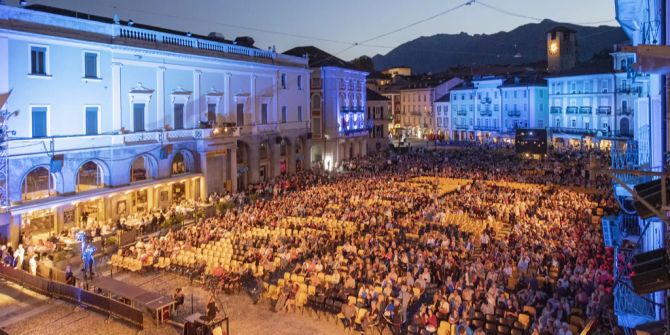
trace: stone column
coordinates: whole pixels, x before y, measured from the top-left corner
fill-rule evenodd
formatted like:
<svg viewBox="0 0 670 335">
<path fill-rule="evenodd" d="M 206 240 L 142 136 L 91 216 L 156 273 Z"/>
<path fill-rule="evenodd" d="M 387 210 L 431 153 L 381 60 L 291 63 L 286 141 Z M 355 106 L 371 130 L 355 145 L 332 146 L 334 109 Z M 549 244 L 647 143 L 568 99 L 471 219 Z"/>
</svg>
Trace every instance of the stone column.
<svg viewBox="0 0 670 335">
<path fill-rule="evenodd" d="M 193 110 L 192 114 L 193 124 L 193 128 L 195 129 L 199 128 L 199 124 L 202 119 L 202 111 L 204 110 L 202 106 L 201 89 L 201 80 L 202 70 L 193 70 Z"/>
<path fill-rule="evenodd" d="M 224 122 L 231 123 L 229 122 L 236 123 L 236 116 L 231 115 L 231 93 L 230 89 L 231 73 L 225 73 L 224 86 L 224 93 L 223 100 L 224 106 L 223 110 L 224 118 Z"/>
<path fill-rule="evenodd" d="M 259 180 L 259 142 L 248 142 L 248 167 L 249 171 L 247 172 L 249 175 L 249 183 L 257 183 Z"/>
<path fill-rule="evenodd" d="M 231 183 L 231 192 L 236 194 L 237 190 L 237 174 L 238 170 L 237 163 L 237 149 L 233 147 L 228 150 L 229 170 L 229 179 Z"/>
<path fill-rule="evenodd" d="M 156 128 L 161 130 L 166 128 L 165 127 L 165 74 L 166 68 L 162 66 L 157 68 L 156 73 L 157 78 L 156 97 L 156 109 L 157 113 L 156 118 Z"/>
<path fill-rule="evenodd" d="M 124 65 L 122 63 L 114 62 L 112 64 L 112 127 L 112 131 L 118 131 L 123 126 L 122 121 L 122 100 L 121 93 L 121 69 Z"/>
<path fill-rule="evenodd" d="M 271 137 L 270 141 L 270 145 L 269 149 L 271 150 L 269 155 L 270 165 L 270 170 L 268 173 L 270 177 L 276 177 L 280 175 L 280 163 L 281 159 L 280 150 L 280 144 L 277 144 L 275 137 Z"/>
<path fill-rule="evenodd" d="M 287 142 L 287 153 L 286 157 L 287 163 L 287 173 L 290 174 L 294 174 L 296 171 L 296 164 L 295 145 L 295 141 L 297 141 L 297 139 L 293 139 L 291 142 Z"/>
<path fill-rule="evenodd" d="M 208 173 L 207 160 L 207 154 L 203 152 L 199 154 L 200 170 L 204 178 L 200 178 L 201 182 L 200 184 L 201 192 L 201 196 L 204 198 L 208 197 L 210 192 L 207 184 L 207 180 L 209 177 Z"/>
<path fill-rule="evenodd" d="M 256 125 L 258 124 L 257 120 L 256 109 L 256 85 L 257 77 L 256 75 L 252 75 L 250 80 L 251 84 L 250 88 L 249 107 L 250 112 L 251 116 L 251 124 Z"/>
</svg>

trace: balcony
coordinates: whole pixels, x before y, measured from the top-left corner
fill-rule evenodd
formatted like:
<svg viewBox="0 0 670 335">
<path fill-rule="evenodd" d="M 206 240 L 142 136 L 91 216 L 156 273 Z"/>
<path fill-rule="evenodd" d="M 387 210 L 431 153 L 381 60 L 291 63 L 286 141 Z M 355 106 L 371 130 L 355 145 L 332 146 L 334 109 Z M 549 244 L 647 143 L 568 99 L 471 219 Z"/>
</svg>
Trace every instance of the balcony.
<svg viewBox="0 0 670 335">
<path fill-rule="evenodd" d="M 455 113 L 459 116 L 467 116 L 468 113 L 467 110 L 459 110 Z"/>
<path fill-rule="evenodd" d="M 492 116 L 493 112 L 494 111 L 488 110 L 483 110 L 481 111 L 480 112 L 480 116 L 484 117 L 488 117 Z"/>
<path fill-rule="evenodd" d="M 466 130 L 470 128 L 470 126 L 466 124 L 455 124 L 455 128 L 459 130 Z"/>
<path fill-rule="evenodd" d="M 550 109 L 550 113 L 553 114 L 562 114 L 562 107 L 551 107 Z"/>
<path fill-rule="evenodd" d="M 601 106 L 596 109 L 597 114 L 600 115 L 611 115 L 612 111 L 611 107 L 607 106 Z"/>
<path fill-rule="evenodd" d="M 583 106 L 579 108 L 579 114 L 588 114 L 588 115 L 592 114 L 592 107 L 588 106 Z"/>
<path fill-rule="evenodd" d="M 164 141 L 171 142 L 203 140 L 209 140 L 228 137 L 230 138 L 239 137 L 241 130 L 237 127 L 219 127 L 207 129 L 188 129 L 165 131 L 155 131 L 119 134 L 83 135 L 57 136 L 43 138 L 11 139 L 8 142 L 8 149 L 11 156 L 17 156 L 35 154 L 43 154 L 46 148 L 50 148 L 53 142 L 53 151 L 90 150 L 104 148 L 143 145 L 160 143 Z"/>
<path fill-rule="evenodd" d="M 507 115 L 510 117 L 519 117 L 521 116 L 521 112 L 519 111 L 508 111 Z"/>
<path fill-rule="evenodd" d="M 500 127 L 496 126 L 488 126 L 482 125 L 481 125 L 474 126 L 474 129 L 480 131 L 498 132 L 500 131 Z"/>
<path fill-rule="evenodd" d="M 634 109 L 632 108 L 618 108 L 616 111 L 616 115 L 619 116 L 632 116 L 634 112 Z"/>
<path fill-rule="evenodd" d="M 570 106 L 566 108 L 566 114 L 577 114 L 578 112 L 578 107 L 574 106 Z"/>
<path fill-rule="evenodd" d="M 599 130 L 593 129 L 566 127 L 551 127 L 550 129 L 555 133 L 571 134 L 582 135 L 595 135 L 598 131 Z"/>
<path fill-rule="evenodd" d="M 355 129 L 343 130 L 339 132 L 341 136 L 342 135 L 349 137 L 368 136 L 370 131 L 372 130 L 372 127 L 368 126 L 366 126 L 361 128 Z"/>
</svg>

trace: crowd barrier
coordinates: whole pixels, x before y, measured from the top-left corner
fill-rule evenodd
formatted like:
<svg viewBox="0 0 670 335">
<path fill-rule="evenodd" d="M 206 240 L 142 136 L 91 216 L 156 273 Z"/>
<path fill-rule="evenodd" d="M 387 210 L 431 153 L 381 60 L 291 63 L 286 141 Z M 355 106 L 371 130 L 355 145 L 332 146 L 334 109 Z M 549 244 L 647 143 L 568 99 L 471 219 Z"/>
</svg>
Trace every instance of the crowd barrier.
<svg viewBox="0 0 670 335">
<path fill-rule="evenodd" d="M 32 275 L 26 272 L 9 267 L 0 266 L 0 275 L 10 281 L 37 292 L 77 304 L 82 304 L 99 312 L 125 321 L 135 327 L 143 330 L 143 311 L 113 299 L 84 290 L 80 288 L 62 283 L 50 278 L 55 276 L 51 274 L 54 269 L 41 270 L 41 274 L 46 274 L 47 270 L 51 270 L 48 278 L 44 278 Z M 59 273 L 54 277 L 61 277 Z"/>
</svg>

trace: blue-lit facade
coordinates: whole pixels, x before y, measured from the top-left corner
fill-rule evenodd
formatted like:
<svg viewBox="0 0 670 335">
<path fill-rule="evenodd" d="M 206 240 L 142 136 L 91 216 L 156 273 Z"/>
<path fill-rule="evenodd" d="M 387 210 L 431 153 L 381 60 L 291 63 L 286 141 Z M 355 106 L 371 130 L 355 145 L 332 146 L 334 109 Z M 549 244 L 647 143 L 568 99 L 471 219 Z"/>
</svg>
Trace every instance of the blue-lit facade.
<svg viewBox="0 0 670 335">
<path fill-rule="evenodd" d="M 0 214 L 0 232 L 16 243 L 19 233 L 42 239 L 50 234 L 94 223 L 109 223 L 119 217 L 146 211 L 182 200 L 199 201 L 213 193 L 234 192 L 251 184 L 309 167 L 309 70 L 306 59 L 183 33 L 133 26 L 119 22 L 104 22 L 53 14 L 46 11 L 0 5 L 0 92 L 13 91 L 5 109 L 20 112 L 7 123 L 14 132 L 8 144 L 10 206 Z"/>
<path fill-rule="evenodd" d="M 662 291 L 640 296 L 633 291 L 627 266 L 636 254 L 666 247 L 665 238 L 666 225 L 657 217 L 644 220 L 633 213 L 627 214 L 623 211 L 618 216 L 603 219 L 603 227 L 607 236 L 611 237 L 609 246 L 614 247 L 621 261 L 615 264 L 615 275 L 622 277 L 621 284 L 617 285 L 614 292 L 615 310 L 619 326 L 627 328 L 632 328 L 647 323 L 664 319 L 666 312 L 665 300 L 666 292 Z M 635 114 L 636 130 L 633 138 L 625 144 L 612 148 L 612 168 L 622 170 L 638 170 L 652 172 L 664 172 L 664 158 L 667 154 L 667 119 L 663 117 L 667 110 L 667 89 L 664 89 L 663 76 L 656 74 L 638 73 L 630 71 L 628 77 L 634 84 L 644 85 L 645 89 L 635 100 Z M 617 19 L 634 46 L 667 44 L 668 5 L 670 1 L 664 0 L 615 0 Z M 618 174 L 620 181 L 630 187 L 655 177 Z M 631 197 L 622 184 L 614 183 L 615 193 L 620 202 Z M 624 240 L 629 240 L 636 243 L 636 247 L 632 249 L 621 248 Z"/>
</svg>

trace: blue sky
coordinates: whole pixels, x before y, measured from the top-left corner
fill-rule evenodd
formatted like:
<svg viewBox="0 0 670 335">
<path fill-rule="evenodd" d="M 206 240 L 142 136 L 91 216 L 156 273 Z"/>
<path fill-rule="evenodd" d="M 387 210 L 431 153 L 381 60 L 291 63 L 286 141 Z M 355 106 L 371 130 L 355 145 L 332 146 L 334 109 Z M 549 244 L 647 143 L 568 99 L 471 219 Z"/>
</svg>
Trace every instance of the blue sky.
<svg viewBox="0 0 670 335">
<path fill-rule="evenodd" d="M 363 41 L 392 31 L 462 4 L 467 0 L 228 0 L 27 0 L 32 4 L 36 3 L 77 10 L 110 17 L 116 13 L 123 19 L 185 31 L 203 34 L 216 30 L 231 39 L 237 36 L 253 36 L 259 49 L 274 45 L 279 52 L 300 45 L 314 45 L 345 59 L 351 59 L 361 55 L 385 54 L 393 47 L 418 37 L 444 33 L 492 33 L 509 30 L 526 23 L 536 22 L 541 17 L 563 22 L 615 25 L 614 0 L 475 0 L 482 2 L 459 8 L 444 15 L 356 47 L 351 47 L 352 43 Z M 19 0 L 6 0 L 10 4 L 16 4 Z M 503 9 L 507 14 L 491 8 Z"/>
</svg>

